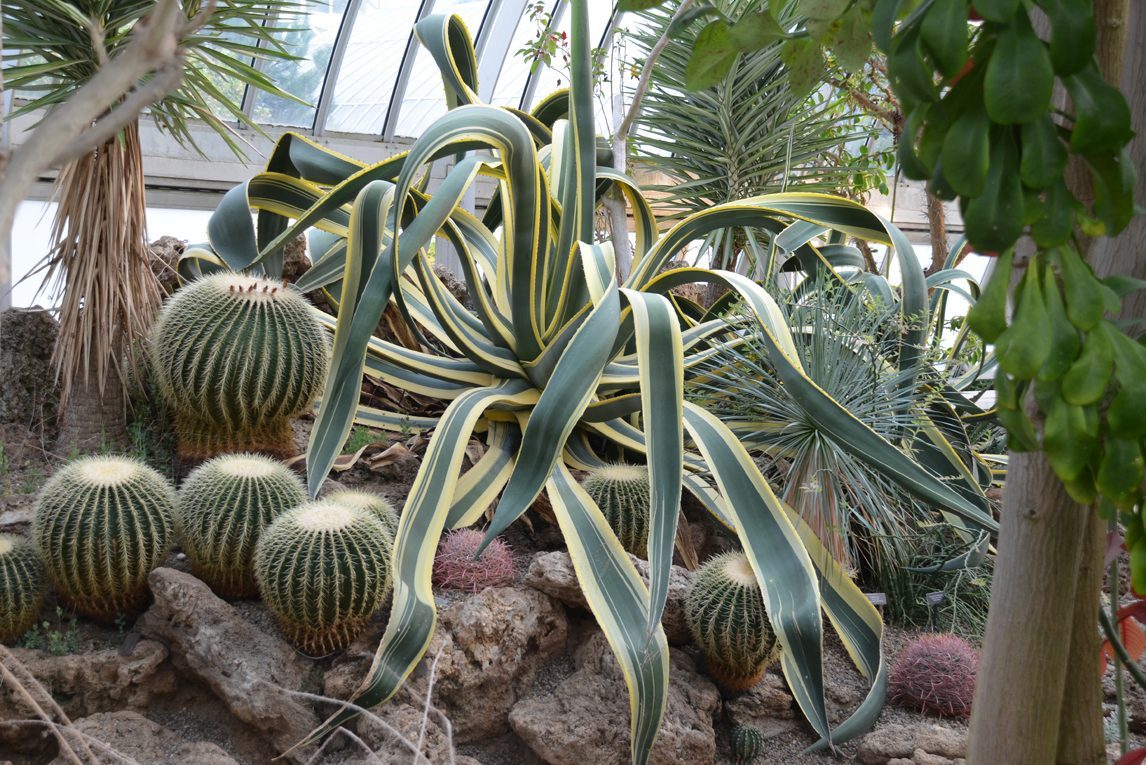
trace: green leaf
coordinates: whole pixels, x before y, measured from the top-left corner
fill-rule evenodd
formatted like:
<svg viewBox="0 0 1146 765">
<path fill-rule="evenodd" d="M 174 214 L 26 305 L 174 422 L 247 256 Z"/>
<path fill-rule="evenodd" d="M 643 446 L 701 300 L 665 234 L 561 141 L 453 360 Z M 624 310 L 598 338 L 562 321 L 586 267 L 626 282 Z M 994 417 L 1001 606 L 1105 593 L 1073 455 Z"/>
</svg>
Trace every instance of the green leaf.
<svg viewBox="0 0 1146 765">
<path fill-rule="evenodd" d="M 1081 354 L 1062 379 L 1063 398 L 1070 403 L 1082 406 L 1096 403 L 1104 397 L 1111 378 L 1114 364 L 1113 349 L 1105 334 L 1099 331 L 1087 333 Z"/>
<path fill-rule="evenodd" d="M 1134 200 L 1135 170 L 1128 149 L 1123 149 L 1120 154 L 1087 154 L 1086 159 L 1091 171 L 1095 201 L 1093 207 L 1094 214 L 1101 223 L 1101 230 L 1096 235 L 1114 236 L 1121 232 L 1130 221 L 1134 214 Z"/>
<path fill-rule="evenodd" d="M 896 92 L 908 107 L 915 106 L 911 103 L 926 103 L 938 100 L 938 90 L 934 82 L 931 65 L 925 59 L 918 31 L 912 30 L 899 35 L 892 40 L 894 46 L 887 63 L 888 75 Z"/>
<path fill-rule="evenodd" d="M 1097 487 L 1101 493 L 1123 509 L 1132 504 L 1146 475 L 1146 466 L 1138 439 L 1127 439 L 1107 436 L 1103 444 L 1103 454 L 1096 480 Z"/>
<path fill-rule="evenodd" d="M 1067 315 L 1072 323 L 1081 330 L 1089 330 L 1095 327 L 1102 318 L 1105 311 L 1104 286 L 1095 276 L 1089 265 L 1082 259 L 1074 248 L 1069 246 L 1057 249 L 1057 260 L 1062 271 Z"/>
<path fill-rule="evenodd" d="M 702 90 L 719 84 L 728 74 L 740 51 L 730 34 L 731 28 L 725 20 L 718 19 L 705 26 L 699 34 L 686 68 L 685 75 L 686 87 L 690 90 Z"/>
<path fill-rule="evenodd" d="M 664 632 L 659 623 L 646 635 L 645 626 L 648 621 L 648 592 L 631 562 L 593 501 L 564 465 L 559 462 L 547 484 L 547 491 L 564 538 L 568 541 L 575 572 L 587 602 L 620 665 L 629 692 L 631 723 L 631 763 L 647 763 L 663 717 L 668 698 L 669 652 Z"/>
<path fill-rule="evenodd" d="M 990 122 L 985 111 L 975 109 L 963 113 L 947 132 L 942 149 L 942 160 L 945 177 L 953 189 L 962 196 L 973 197 L 982 192 L 988 175 L 990 154 Z"/>
<path fill-rule="evenodd" d="M 781 59 L 788 71 L 790 86 L 793 92 L 798 95 L 810 93 L 820 81 L 823 75 L 825 66 L 822 51 L 819 45 L 807 38 L 786 40 L 781 50 Z"/>
<path fill-rule="evenodd" d="M 1043 436 L 1043 447 L 1056 474 L 1063 481 L 1074 481 L 1089 463 L 1097 445 L 1096 435 L 1091 431 L 1091 425 L 1097 425 L 1097 416 L 1093 407 L 1085 408 L 1069 404 L 1056 396 L 1045 412 Z"/>
<path fill-rule="evenodd" d="M 1022 158 L 1020 165 L 1020 176 L 1026 186 L 1033 189 L 1042 189 L 1063 178 L 1067 160 L 1067 153 L 1053 120 L 1048 114 L 1022 126 L 1021 133 Z"/>
<path fill-rule="evenodd" d="M 1025 14 L 1018 14 L 1013 22 L 1004 29 L 991 53 L 985 74 L 983 96 L 988 115 L 994 122 L 1002 124 L 1021 124 L 1033 121 L 1043 116 L 1049 110 L 1055 77 L 1047 46 L 1035 35 Z"/>
<path fill-rule="evenodd" d="M 923 42 L 936 61 L 937 67 L 944 77 L 950 79 L 961 71 L 968 59 L 968 0 L 935 0 L 923 18 L 920 31 Z"/>
<path fill-rule="evenodd" d="M 978 249 L 990 252 L 1001 252 L 1011 247 L 1021 234 L 1024 208 L 1022 187 L 1018 174 L 1018 160 L 1013 142 L 1008 135 L 998 139 L 993 135 L 989 170 L 982 193 L 969 201 L 964 214 L 965 229 L 968 240 Z"/>
<path fill-rule="evenodd" d="M 774 17 L 767 11 L 746 13 L 732 26 L 728 33 L 730 42 L 742 52 L 749 52 L 761 49 L 784 37 L 785 34 Z"/>
<path fill-rule="evenodd" d="M 1081 345 L 1077 330 L 1067 318 L 1065 306 L 1053 268 L 1046 268 L 1044 279 L 1044 295 L 1047 309 L 1051 352 L 1037 375 L 1040 380 L 1057 380 L 1068 371 L 1078 355 Z"/>
<path fill-rule="evenodd" d="M 846 72 L 859 72 L 872 53 L 872 44 L 868 21 L 861 6 L 857 3 L 841 18 L 836 21 L 832 26 L 828 42 L 835 56 L 837 64 Z"/>
<path fill-rule="evenodd" d="M 1096 27 L 1092 3 L 1087 0 L 1037 0 L 1038 5 L 1042 8 L 1049 18 L 1051 23 L 1050 53 L 1056 74 L 1063 77 L 1076 73 L 1092 60 L 1095 51 L 1096 37 Z"/>
<path fill-rule="evenodd" d="M 986 342 L 992 343 L 1006 330 L 1006 309 L 1012 271 L 1013 251 L 1008 249 L 996 261 L 990 280 L 981 293 L 978 301 L 972 306 L 967 315 L 967 321 L 973 331 Z"/>
<path fill-rule="evenodd" d="M 984 20 L 1001 23 L 1006 23 L 1014 17 L 1019 7 L 1019 0 L 973 0 L 974 8 Z"/>
<path fill-rule="evenodd" d="M 1060 246 L 1067 242 L 1073 230 L 1075 215 L 1075 199 L 1060 176 L 1045 192 L 1040 217 L 1031 224 L 1031 235 L 1037 244 L 1045 248 Z"/>
<path fill-rule="evenodd" d="M 840 17 L 848 7 L 850 0 L 797 0 L 796 13 L 812 19 L 823 20 L 831 20 Z"/>
<path fill-rule="evenodd" d="M 1081 71 L 1063 79 L 1075 108 L 1075 120 L 1070 139 L 1070 146 L 1073 151 L 1083 154 L 1102 152 L 1118 153 L 1133 136 L 1128 104 L 1119 89 L 1105 81 L 1095 64 L 1091 63 Z"/>
<path fill-rule="evenodd" d="M 1042 277 L 1035 261 L 1029 266 L 1017 293 L 1018 304 L 1011 324 L 996 341 L 995 351 L 1000 368 L 1017 379 L 1028 380 L 1034 378 L 1051 353 L 1051 336 L 1047 331 L 1049 319 L 1042 291 Z"/>
<path fill-rule="evenodd" d="M 1113 398 L 1107 411 L 1107 420 L 1111 435 L 1121 438 L 1140 438 L 1146 434 L 1146 381 L 1139 381 L 1133 385 L 1123 385 Z"/>
<path fill-rule="evenodd" d="M 1130 557 L 1131 579 L 1133 589 L 1136 594 L 1142 594 L 1146 593 L 1146 536 L 1139 539 L 1135 545 L 1130 549 Z"/>
<path fill-rule="evenodd" d="M 997 417 L 1007 430 L 1007 447 L 1009 451 L 1024 452 L 1039 451 L 1039 442 L 1032 422 L 1023 409 L 1005 409 L 999 408 L 997 412 Z"/>
</svg>

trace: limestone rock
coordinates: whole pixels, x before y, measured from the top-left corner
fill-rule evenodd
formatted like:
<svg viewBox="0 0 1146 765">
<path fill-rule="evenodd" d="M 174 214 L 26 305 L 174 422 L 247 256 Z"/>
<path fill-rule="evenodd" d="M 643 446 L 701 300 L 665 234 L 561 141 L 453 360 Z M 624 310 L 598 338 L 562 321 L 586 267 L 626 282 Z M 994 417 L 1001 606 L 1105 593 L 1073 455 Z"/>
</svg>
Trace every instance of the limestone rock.
<svg viewBox="0 0 1146 765">
<path fill-rule="evenodd" d="M 176 291 L 181 285 L 181 280 L 178 270 L 179 260 L 186 248 L 186 244 L 183 240 L 166 235 L 149 244 L 150 262 L 151 271 L 155 276 L 164 294 L 169 295 Z"/>
<path fill-rule="evenodd" d="M 531 686 L 539 667 L 565 650 L 568 623 L 562 606 L 547 596 L 530 588 L 488 588 L 478 593 L 459 596 L 440 607 L 437 628 L 422 664 L 407 682 L 420 701 L 412 701 L 420 719 L 426 678 L 436 660 L 433 682 L 434 705 L 449 717 L 457 743 L 480 741 L 509 731 L 508 714 L 524 690 Z M 333 698 L 349 698 L 366 676 L 379 635 L 373 629 L 364 640 L 356 641 L 325 678 L 324 693 Z"/>
<path fill-rule="evenodd" d="M 788 690 L 782 677 L 768 672 L 762 680 L 749 690 L 725 701 L 724 710 L 732 728 L 743 726 L 755 728 L 767 739 L 795 730 L 798 726 L 794 709 L 794 700 Z"/>
<path fill-rule="evenodd" d="M 84 654 L 71 654 L 56 656 L 46 652 L 21 648 L 12 649 L 13 656 L 47 690 L 51 692 L 63 710 L 71 719 L 114 710 L 143 709 L 155 698 L 174 692 L 176 685 L 176 674 L 167 659 L 168 651 L 161 643 L 143 639 L 129 655 L 123 656 L 113 649 Z M 0 692 L 0 721 L 35 718 L 33 710 L 27 707 L 11 689 L 3 688 Z M 35 744 L 28 727 L 0 722 L 0 745 L 17 746 L 23 743 Z"/>
<path fill-rule="evenodd" d="M 9 422 L 32 426 L 54 421 L 57 402 L 51 358 L 58 331 L 58 324 L 48 310 L 38 308 L 11 308 L 0 313 L 0 381 L 0 422 Z"/>
<path fill-rule="evenodd" d="M 92 740 L 98 741 L 116 753 L 131 758 L 142 765 L 239 765 L 225 751 L 215 744 L 201 741 L 190 742 L 133 710 L 96 714 L 74 722 L 74 727 Z M 122 762 L 122 759 L 93 744 L 92 748 L 98 759 L 99 765 Z M 71 759 L 60 755 L 50 765 L 70 765 Z M 71 741 L 78 754 L 82 751 L 79 736 L 72 735 Z"/>
<path fill-rule="evenodd" d="M 627 691 L 620 669 L 601 633 L 595 633 L 577 652 L 575 659 L 576 671 L 553 690 L 528 697 L 516 704 L 510 714 L 510 723 L 516 733 L 547 765 L 585 765 L 589 763 L 623 763 L 629 760 L 629 705 Z M 653 765 L 706 765 L 714 762 L 716 749 L 712 718 L 720 706 L 720 696 L 715 686 L 697 670 L 691 658 L 680 650 L 670 650 L 670 683 L 666 713 L 649 761 Z"/>
<path fill-rule="evenodd" d="M 258 629 L 240 616 L 236 609 L 213 594 L 207 586 L 190 575 L 168 568 L 159 568 L 152 572 L 148 582 L 156 602 L 139 620 L 137 627 L 143 634 L 166 643 L 177 668 L 203 682 L 229 708 L 233 715 L 251 726 L 275 746 L 279 753 L 286 751 L 317 726 L 319 721 L 313 711 L 289 692 L 316 688 L 311 665 L 280 638 Z"/>
<path fill-rule="evenodd" d="M 894 724 L 874 730 L 861 739 L 857 752 L 857 761 L 863 765 L 885 765 L 894 759 L 906 759 L 918 765 L 946 765 L 953 761 L 958 762 L 966 756 L 966 730 L 947 727 L 933 723 L 924 722 L 916 724 Z"/>
<path fill-rule="evenodd" d="M 524 583 L 545 593 L 571 607 L 584 609 L 588 608 L 576 577 L 570 556 L 564 550 L 536 554 L 531 561 L 524 577 Z M 685 617 L 684 605 L 687 588 L 692 578 L 693 574 L 682 567 L 673 565 L 670 577 L 669 588 L 662 622 L 668 642 L 672 645 L 682 645 L 691 641 Z M 649 563 L 630 554 L 630 559 L 647 585 Z"/>
</svg>

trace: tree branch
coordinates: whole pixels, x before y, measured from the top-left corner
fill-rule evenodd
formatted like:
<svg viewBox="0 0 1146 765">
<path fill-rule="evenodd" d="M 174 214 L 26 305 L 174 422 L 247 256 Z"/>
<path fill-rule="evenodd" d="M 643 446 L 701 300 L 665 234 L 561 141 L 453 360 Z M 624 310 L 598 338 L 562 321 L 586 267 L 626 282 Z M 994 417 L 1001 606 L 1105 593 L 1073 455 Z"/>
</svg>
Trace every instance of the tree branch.
<svg viewBox="0 0 1146 765">
<path fill-rule="evenodd" d="M 693 4 L 695 0 L 683 0 L 665 30 L 651 50 L 642 70 L 641 75 L 635 88 L 630 106 L 626 115 L 615 131 L 614 144 L 626 142 L 633 125 L 640 110 L 641 103 L 650 85 L 652 74 L 658 59 L 670 40 L 668 32 L 671 27 Z"/>
</svg>

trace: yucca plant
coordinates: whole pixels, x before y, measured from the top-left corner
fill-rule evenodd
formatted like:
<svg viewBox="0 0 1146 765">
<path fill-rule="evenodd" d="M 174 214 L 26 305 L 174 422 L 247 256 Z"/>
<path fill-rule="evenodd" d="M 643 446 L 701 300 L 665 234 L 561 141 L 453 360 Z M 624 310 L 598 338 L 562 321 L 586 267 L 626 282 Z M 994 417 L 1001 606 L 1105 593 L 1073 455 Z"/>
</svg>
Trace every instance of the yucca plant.
<svg viewBox="0 0 1146 765">
<path fill-rule="evenodd" d="M 137 119 L 115 137 L 62 169 L 56 183 L 59 205 L 52 228 L 50 251 L 45 259 L 45 285 L 53 281 L 63 288 L 55 361 L 61 383 L 61 408 L 65 413 L 63 438 L 81 446 L 96 445 L 97 438 L 122 436 L 124 426 L 123 377 L 133 343 L 144 338 L 163 297 L 150 267 L 147 245 L 143 158 Z M 180 85 L 149 109 L 158 127 L 180 143 L 195 146 L 189 124 L 198 120 L 212 127 L 241 156 L 241 140 L 225 119 L 232 118 L 258 130 L 241 111 L 243 85 L 294 100 L 251 64 L 253 58 L 290 58 L 275 36 L 300 18 L 300 5 L 294 0 L 230 0 L 211 6 L 202 0 L 183 0 L 183 11 L 191 21 L 179 43 L 186 56 L 176 63 Z M 103 63 L 130 44 L 133 31 L 156 6 L 155 0 L 4 0 L 3 5 L 4 88 L 27 100 L 12 112 L 12 116 L 44 110 L 50 120 L 53 108 L 67 101 L 99 71 Z M 80 396 L 75 407 L 67 405 L 73 394 Z"/>
<path fill-rule="evenodd" d="M 811 240 L 832 230 L 893 246 L 904 272 L 903 315 L 927 313 L 923 275 L 902 234 L 855 202 L 811 194 L 772 195 L 711 207 L 660 235 L 649 207 L 632 180 L 610 169 L 593 137 L 586 0 L 572 3 L 572 94 L 557 93 L 528 114 L 477 103 L 476 60 L 466 29 L 457 17 L 424 19 L 415 30 L 442 70 L 451 109 L 405 153 L 371 166 L 353 163 L 295 135 L 283 138 L 262 174 L 229 195 L 217 211 L 219 225 L 253 227 L 252 208 L 266 234 L 217 240 L 188 254 L 187 268 L 259 268 L 292 238 L 310 228 L 317 262 L 298 287 L 338 292 L 332 366 L 311 438 L 307 470 L 311 494 L 316 495 L 356 420 L 375 426 L 435 428 L 402 514 L 394 546 L 394 598 L 386 633 L 356 703 L 368 707 L 393 695 L 425 653 L 437 619 L 430 577 L 434 550 L 444 529 L 471 525 L 501 493 L 485 541 L 495 538 L 546 490 L 589 605 L 622 666 L 630 689 L 633 762 L 646 762 L 667 700 L 668 651 L 660 620 L 666 598 L 682 485 L 697 495 L 738 537 L 766 596 L 790 687 L 824 747 L 866 731 L 880 710 L 886 683 L 879 615 L 796 513 L 775 496 L 735 435 L 714 415 L 684 397 L 684 372 L 712 354 L 711 343 L 729 335 L 729 324 L 670 294 L 673 287 L 694 282 L 721 284 L 743 300 L 786 383 L 824 426 L 904 486 L 972 523 L 993 529 L 991 517 L 850 414 L 807 377 L 782 313 L 764 288 L 738 274 L 691 268 L 660 271 L 685 245 L 720 227 L 752 226 L 810 270 L 831 267 Z M 649 539 L 650 585 L 646 588 L 606 521 L 570 471 L 598 465 L 610 444 L 647 455 L 651 484 Z M 832 621 L 873 690 L 852 717 L 832 731 L 825 708 L 822 663 L 823 612 Z M 621 190 L 632 208 L 636 229 L 635 265 L 623 285 L 617 282 L 610 245 L 592 243 L 597 197 L 611 186 Z M 413 418 L 358 406 L 363 371 L 397 387 L 450 402 L 440 418 Z M 474 312 L 464 309 L 433 274 L 424 251 L 435 235 L 453 242 L 460 256 Z M 392 303 L 423 344 L 416 351 L 371 337 L 380 315 Z M 497 183 L 498 195 L 481 221 L 458 206 L 479 174 Z M 466 152 L 431 196 L 416 184 L 430 161 Z M 906 333 L 897 362 L 905 371 L 919 366 L 922 330 Z M 459 478 L 468 439 L 484 430 L 487 453 Z M 346 708 L 328 721 L 325 732 L 354 714 Z"/>
</svg>

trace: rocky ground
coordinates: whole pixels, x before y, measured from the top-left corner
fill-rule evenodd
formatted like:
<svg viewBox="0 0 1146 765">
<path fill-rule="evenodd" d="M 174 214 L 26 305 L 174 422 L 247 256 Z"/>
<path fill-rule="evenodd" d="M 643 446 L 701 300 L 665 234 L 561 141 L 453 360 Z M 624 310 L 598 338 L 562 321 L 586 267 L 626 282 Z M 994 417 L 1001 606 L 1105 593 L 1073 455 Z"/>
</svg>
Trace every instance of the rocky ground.
<svg viewBox="0 0 1146 765">
<path fill-rule="evenodd" d="M 459 765 L 604 765 L 628 763 L 628 696 L 620 671 L 586 607 L 558 535 L 539 510 L 507 535 L 518 556 L 518 578 L 512 585 L 470 594 L 446 592 L 439 596 L 439 622 L 427 655 L 398 695 L 323 744 L 291 749 L 353 693 L 367 673 L 384 624 L 385 609 L 349 649 L 334 657 L 303 656 L 281 638 L 269 612 L 257 601 L 224 602 L 193 576 L 178 550 L 150 578 L 154 602 L 134 624 L 100 625 L 76 619 L 50 599 L 43 614 L 48 624 L 22 646 L 0 653 L 0 765 L 134 762 L 143 765 L 258 765 L 280 761 L 360 765 L 371 763 L 455 763 Z M 671 647 L 671 681 L 668 706 L 651 761 L 655 765 L 730 763 L 729 732 L 738 723 L 758 728 L 767 737 L 759 765 L 820 765 L 834 761 L 879 765 L 940 765 L 963 762 L 966 728 L 961 722 L 932 719 L 888 704 L 871 733 L 830 753 L 803 753 L 817 738 L 801 716 L 776 669 L 746 694 L 725 695 L 710 681 L 684 627 L 682 601 L 691 573 L 675 566 L 664 622 Z M 23 533 L 30 522 L 36 490 L 65 456 L 52 451 L 37 404 L 0 398 L 9 421 L 0 427 L 0 533 Z M 410 437 L 371 469 L 362 461 L 337 475 L 336 484 L 379 491 L 400 507 L 418 466 L 419 440 Z M 830 716 L 838 723 L 859 705 L 868 687 L 833 635 L 828 635 L 825 671 Z M 717 528 L 693 523 L 692 543 L 702 558 L 729 545 Z M 1131 730 L 1146 733 L 1146 695 L 1131 690 Z M 889 661 L 912 635 L 889 627 L 885 643 Z M 306 423 L 297 434 L 305 444 Z"/>
</svg>

